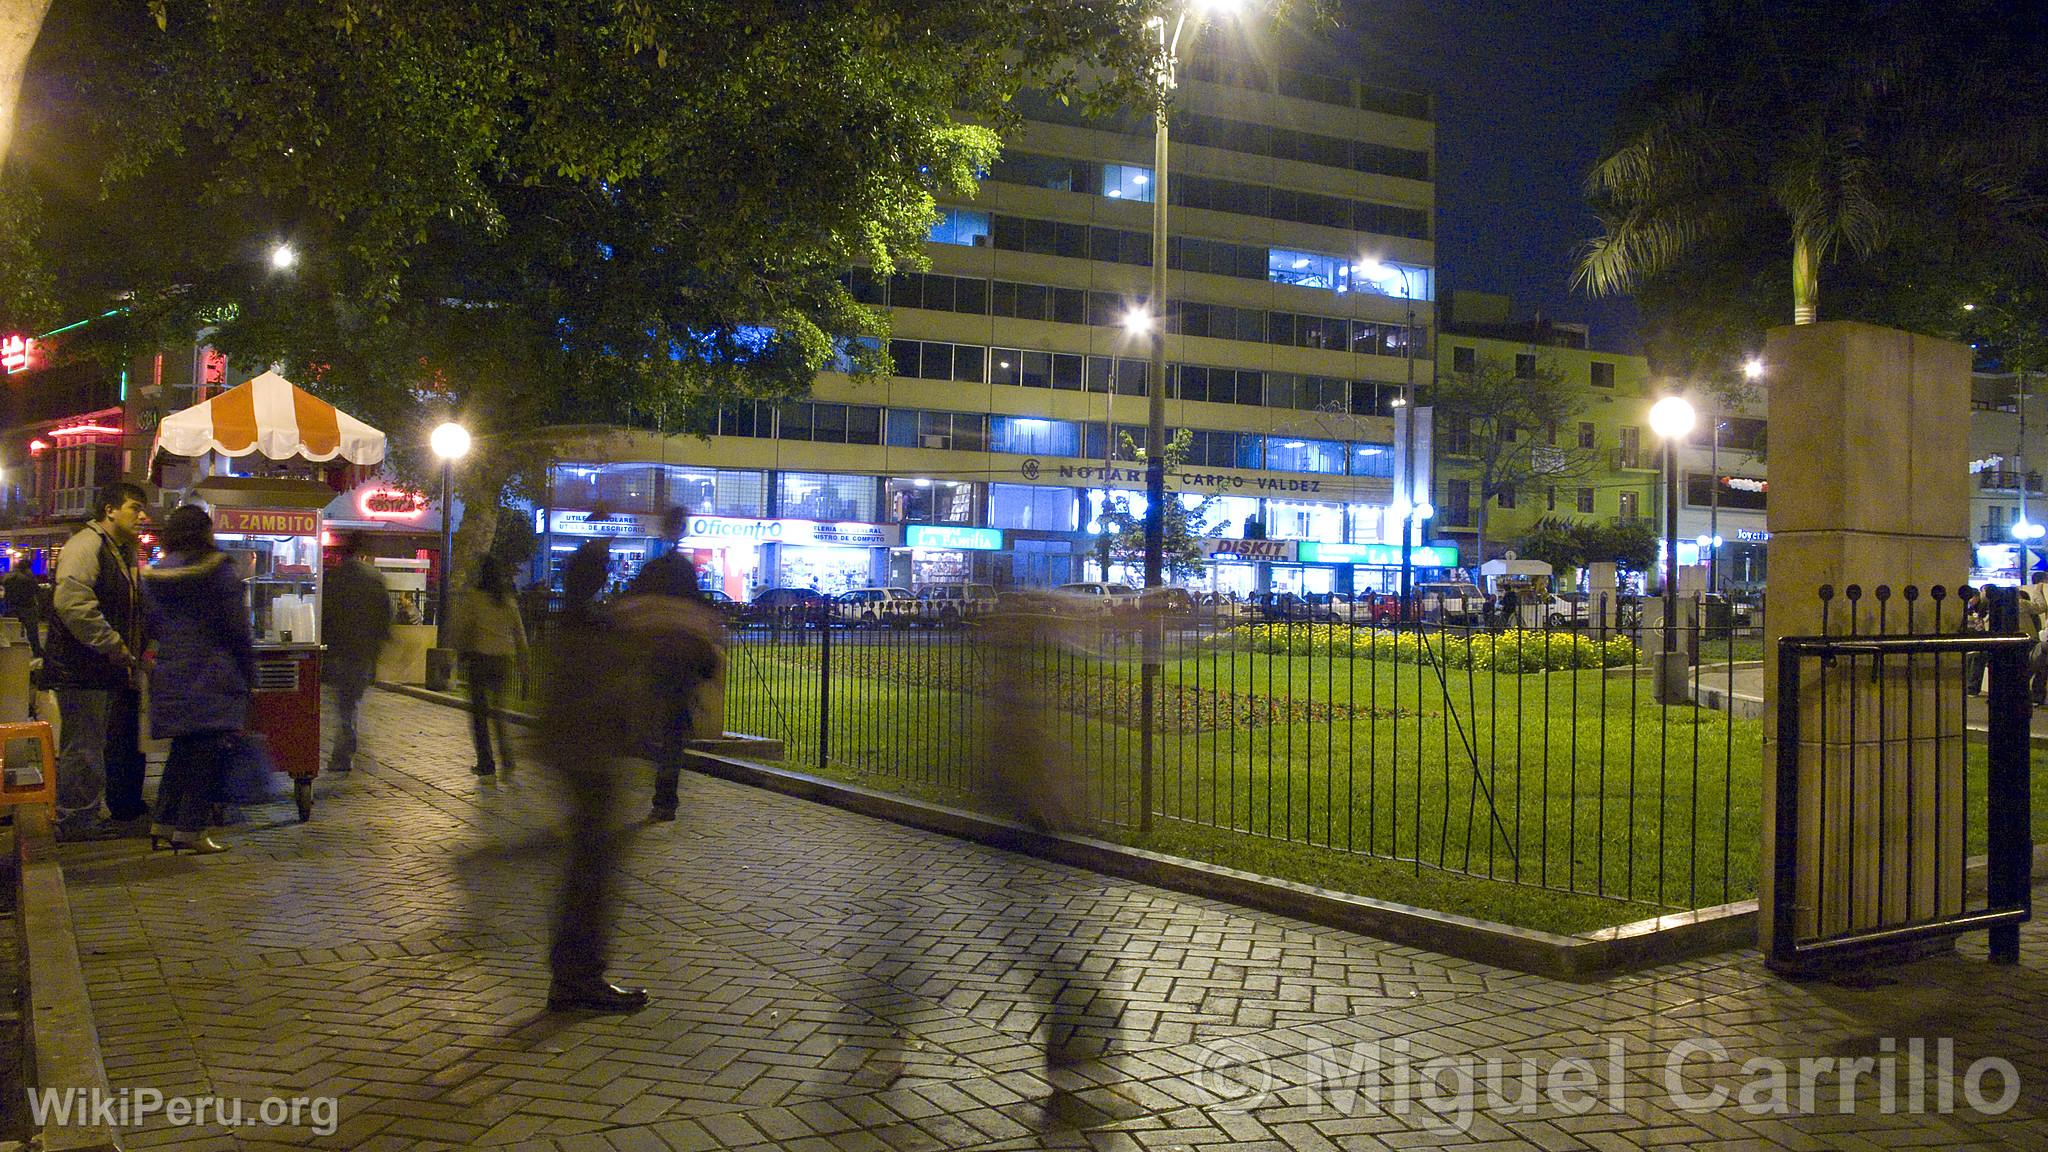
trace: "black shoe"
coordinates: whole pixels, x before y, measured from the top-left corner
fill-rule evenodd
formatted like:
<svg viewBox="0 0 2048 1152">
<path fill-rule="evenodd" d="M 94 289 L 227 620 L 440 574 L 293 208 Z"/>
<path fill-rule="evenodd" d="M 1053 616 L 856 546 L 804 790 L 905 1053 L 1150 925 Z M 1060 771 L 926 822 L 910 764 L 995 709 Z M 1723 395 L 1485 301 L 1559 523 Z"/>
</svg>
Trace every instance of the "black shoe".
<svg viewBox="0 0 2048 1152">
<path fill-rule="evenodd" d="M 656 806 L 651 810 L 649 820 L 656 822 L 672 822 L 676 819 L 677 809 L 673 807 Z"/>
<path fill-rule="evenodd" d="M 496 775 L 495 767 L 488 765 L 484 765 L 480 764 L 473 767 L 472 772 L 479 777 L 491 777 Z"/>
<path fill-rule="evenodd" d="M 637 1011 L 649 1005 L 649 995 L 646 989 L 621 987 L 599 979 L 586 982 L 552 984 L 546 1006 L 551 1010 L 583 1010 L 620 1013 Z"/>
</svg>

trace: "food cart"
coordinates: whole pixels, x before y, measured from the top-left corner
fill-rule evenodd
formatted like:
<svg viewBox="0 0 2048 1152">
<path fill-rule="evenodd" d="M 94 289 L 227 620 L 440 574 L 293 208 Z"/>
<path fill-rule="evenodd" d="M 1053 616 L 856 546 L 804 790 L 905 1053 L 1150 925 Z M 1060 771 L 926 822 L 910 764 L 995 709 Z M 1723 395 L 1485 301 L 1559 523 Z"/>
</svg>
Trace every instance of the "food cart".
<svg viewBox="0 0 2048 1152">
<path fill-rule="evenodd" d="M 207 474 L 192 486 L 189 494 L 212 507 L 217 542 L 238 564 L 247 585 L 257 664 L 249 724 L 267 738 L 275 766 L 292 777 L 300 821 L 311 819 L 313 780 L 320 770 L 320 599 L 322 584 L 321 510 L 336 493 L 321 477 L 321 466 L 337 459 L 364 466 L 382 462 L 386 447 L 384 434 L 320 401 L 273 371 L 164 419 L 158 427 L 157 450 L 178 456 L 239 458 L 254 454 L 291 465 L 276 475 Z"/>
</svg>

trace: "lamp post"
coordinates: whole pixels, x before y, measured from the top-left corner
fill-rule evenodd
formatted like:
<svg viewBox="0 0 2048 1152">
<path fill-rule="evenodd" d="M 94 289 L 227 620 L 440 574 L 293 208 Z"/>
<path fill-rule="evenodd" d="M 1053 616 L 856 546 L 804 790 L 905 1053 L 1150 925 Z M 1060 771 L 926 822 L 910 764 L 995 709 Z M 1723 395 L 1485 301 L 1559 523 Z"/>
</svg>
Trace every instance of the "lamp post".
<svg viewBox="0 0 2048 1152">
<path fill-rule="evenodd" d="M 1658 696 L 1661 701 L 1669 702 L 1681 695 L 1685 675 L 1684 656 L 1676 650 L 1677 592 L 1677 445 L 1693 428 L 1697 414 L 1691 404 L 1681 396 L 1666 396 L 1655 403 L 1648 414 L 1652 430 L 1664 441 L 1665 487 L 1665 566 L 1663 584 L 1664 618 L 1663 651 L 1659 659 Z"/>
<path fill-rule="evenodd" d="M 452 463 L 467 454 L 471 446 L 471 436 L 463 426 L 452 422 L 445 422 L 432 429 L 429 446 L 442 463 L 442 484 L 441 513 L 443 532 L 441 559 L 437 595 L 436 618 L 437 636 L 445 638 L 448 612 L 453 529 L 452 500 Z"/>
</svg>

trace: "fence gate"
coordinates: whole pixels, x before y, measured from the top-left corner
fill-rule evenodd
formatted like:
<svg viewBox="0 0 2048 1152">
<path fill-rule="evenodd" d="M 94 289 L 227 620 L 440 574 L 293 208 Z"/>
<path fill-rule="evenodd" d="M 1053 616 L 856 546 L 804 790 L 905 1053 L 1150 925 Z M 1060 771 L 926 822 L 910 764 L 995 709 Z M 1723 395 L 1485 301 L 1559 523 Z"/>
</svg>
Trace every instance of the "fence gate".
<svg viewBox="0 0 2048 1152">
<path fill-rule="evenodd" d="M 1799 972 L 1864 960 L 1914 942 L 1988 928 L 1994 962 L 2016 962 L 2019 924 L 2031 915 L 2029 638 L 2019 633 L 2015 589 L 1987 588 L 1988 631 L 1970 631 L 1972 589 L 1906 589 L 1899 597 L 1882 585 L 1869 597 L 1852 584 L 1838 600 L 1831 585 L 1821 587 L 1823 634 L 1779 640 L 1772 931 L 1768 962 L 1775 970 Z"/>
</svg>

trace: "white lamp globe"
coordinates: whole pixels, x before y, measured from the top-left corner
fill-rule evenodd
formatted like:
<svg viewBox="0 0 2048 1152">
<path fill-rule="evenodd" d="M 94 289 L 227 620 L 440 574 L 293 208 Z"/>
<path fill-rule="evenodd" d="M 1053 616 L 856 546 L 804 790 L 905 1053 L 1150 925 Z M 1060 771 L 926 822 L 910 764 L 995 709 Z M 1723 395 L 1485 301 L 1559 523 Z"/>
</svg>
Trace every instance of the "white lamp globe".
<svg viewBox="0 0 2048 1152">
<path fill-rule="evenodd" d="M 1693 406 L 1681 396 L 1667 396 L 1657 401 L 1649 411 L 1649 421 L 1655 434 L 1666 440 L 1675 440 L 1688 434 L 1694 427 L 1696 416 Z"/>
<path fill-rule="evenodd" d="M 453 422 L 445 422 L 434 428 L 430 436 L 430 446 L 435 455 L 444 460 L 454 460 L 463 457 L 470 449 L 472 441 L 471 436 L 465 428 Z"/>
</svg>

